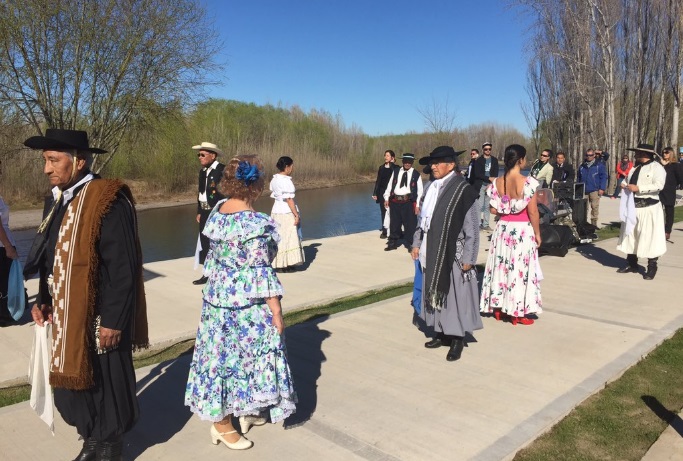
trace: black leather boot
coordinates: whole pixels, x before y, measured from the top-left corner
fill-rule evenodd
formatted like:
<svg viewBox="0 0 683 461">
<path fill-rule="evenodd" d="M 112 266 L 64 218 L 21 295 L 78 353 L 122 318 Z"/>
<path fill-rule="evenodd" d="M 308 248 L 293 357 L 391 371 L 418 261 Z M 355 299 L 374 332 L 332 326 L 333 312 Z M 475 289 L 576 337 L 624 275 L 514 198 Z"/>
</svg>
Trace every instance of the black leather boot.
<svg viewBox="0 0 683 461">
<path fill-rule="evenodd" d="M 657 265 L 658 258 L 649 258 L 648 261 L 647 271 L 644 275 L 643 278 L 646 280 L 650 280 L 654 279 L 655 276 L 657 271 L 658 266 Z"/>
<path fill-rule="evenodd" d="M 627 257 L 627 265 L 620 268 L 616 271 L 619 273 L 638 272 L 638 259 L 636 255 L 634 254 L 628 254 Z"/>
<path fill-rule="evenodd" d="M 454 361 L 458 360 L 461 356 L 462 352 L 464 348 L 464 337 L 454 336 L 452 338 L 451 345 L 446 357 L 446 361 Z"/>
<path fill-rule="evenodd" d="M 123 445 L 123 436 L 116 436 L 118 437 L 113 437 L 105 441 L 99 443 L 97 448 L 95 461 L 123 461 L 122 453 Z"/>
<path fill-rule="evenodd" d="M 73 461 L 94 461 L 96 458 L 96 451 L 98 443 L 95 439 L 84 439 L 83 446 L 81 450 L 77 456 Z"/>
<path fill-rule="evenodd" d="M 437 336 L 424 344 L 425 347 L 430 349 L 445 346 L 447 347 L 451 345 L 451 340 L 440 332 Z"/>
</svg>

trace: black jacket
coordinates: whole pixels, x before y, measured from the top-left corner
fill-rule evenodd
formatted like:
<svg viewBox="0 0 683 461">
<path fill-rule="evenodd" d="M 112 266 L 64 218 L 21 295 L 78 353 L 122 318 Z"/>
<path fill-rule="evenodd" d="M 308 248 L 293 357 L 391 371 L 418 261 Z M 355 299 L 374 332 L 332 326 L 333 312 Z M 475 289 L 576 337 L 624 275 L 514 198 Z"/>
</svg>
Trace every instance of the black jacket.
<svg viewBox="0 0 683 461">
<path fill-rule="evenodd" d="M 212 169 L 207 180 L 206 169 L 202 168 L 199 173 L 198 188 L 199 193 L 203 193 L 206 186 L 207 203 L 213 208 L 219 200 L 223 199 L 225 197 L 219 192 L 218 187 L 222 178 L 223 172 L 225 166 L 223 164 L 219 163 L 215 169 Z M 198 199 L 197 201 L 197 207 L 198 213 L 202 212 L 201 206 Z"/>
<path fill-rule="evenodd" d="M 492 177 L 496 178 L 499 174 L 499 166 L 498 159 L 493 156 L 490 157 L 491 161 L 491 166 L 489 175 L 486 175 L 485 168 L 486 159 L 483 155 L 475 159 L 471 177 L 468 177 L 468 182 L 479 192 L 483 184 L 490 184 L 491 182 L 489 178 Z"/>
<path fill-rule="evenodd" d="M 675 162 L 671 162 L 664 166 L 666 173 L 666 179 L 664 187 L 659 194 L 660 200 L 664 206 L 675 206 L 676 198 L 676 189 L 683 184 L 683 164 Z"/>
<path fill-rule="evenodd" d="M 553 165 L 554 170 L 553 172 L 552 181 L 565 181 L 574 182 L 575 178 L 575 172 L 573 166 L 569 162 L 565 162 L 561 167 L 556 164 Z"/>
<path fill-rule="evenodd" d="M 373 193 L 372 195 L 377 197 L 376 202 L 379 203 L 384 203 L 383 195 L 388 185 L 390 179 L 393 172 L 399 170 L 401 167 L 392 163 L 389 168 L 385 168 L 384 163 L 379 167 Z"/>
</svg>

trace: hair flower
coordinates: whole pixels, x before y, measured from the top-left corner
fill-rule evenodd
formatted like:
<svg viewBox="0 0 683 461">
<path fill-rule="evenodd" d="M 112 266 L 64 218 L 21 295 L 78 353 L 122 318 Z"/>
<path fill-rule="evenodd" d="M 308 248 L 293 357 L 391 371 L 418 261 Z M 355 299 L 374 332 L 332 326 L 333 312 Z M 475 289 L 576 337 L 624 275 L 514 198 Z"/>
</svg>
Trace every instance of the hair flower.
<svg viewBox="0 0 683 461">
<path fill-rule="evenodd" d="M 247 187 L 258 180 L 262 174 L 257 167 L 257 166 L 246 161 L 239 162 L 239 164 L 235 175 L 236 179 L 243 182 Z"/>
</svg>

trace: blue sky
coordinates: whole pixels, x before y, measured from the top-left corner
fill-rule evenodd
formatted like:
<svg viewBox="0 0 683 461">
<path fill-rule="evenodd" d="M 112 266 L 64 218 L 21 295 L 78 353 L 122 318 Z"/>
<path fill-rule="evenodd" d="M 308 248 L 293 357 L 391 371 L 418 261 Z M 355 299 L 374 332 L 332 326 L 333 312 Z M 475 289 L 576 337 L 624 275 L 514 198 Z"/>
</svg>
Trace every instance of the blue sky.
<svg viewBox="0 0 683 461">
<path fill-rule="evenodd" d="M 511 125 L 524 133 L 529 132 L 520 107 L 526 96 L 524 89 L 527 59 L 524 50 L 526 27 L 518 10 L 509 9 L 505 0 L 425 0 L 421 1 L 353 0 L 340 1 L 324 0 L 203 0 L 209 17 L 214 20 L 224 46 L 222 55 L 216 58 L 227 64 L 218 79 L 224 84 L 209 91 L 210 96 L 247 102 L 288 106 L 297 105 L 306 111 L 316 108 L 341 116 L 346 126 L 356 125 L 369 135 L 426 131 L 426 124 L 417 109 L 448 100 L 448 109 L 456 113 L 456 125 L 461 128 L 474 123 L 489 122 Z"/>
</svg>

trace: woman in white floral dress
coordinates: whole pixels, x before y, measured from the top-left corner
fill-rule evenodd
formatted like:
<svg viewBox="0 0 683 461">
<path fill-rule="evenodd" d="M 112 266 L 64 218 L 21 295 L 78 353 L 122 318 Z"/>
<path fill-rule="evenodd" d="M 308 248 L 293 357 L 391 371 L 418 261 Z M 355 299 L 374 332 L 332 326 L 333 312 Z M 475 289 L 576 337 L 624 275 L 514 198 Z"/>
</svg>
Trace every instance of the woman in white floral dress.
<svg viewBox="0 0 683 461">
<path fill-rule="evenodd" d="M 504 176 L 496 179 L 485 191 L 490 199 L 491 213 L 500 217 L 491 238 L 491 242 L 484 275 L 480 307 L 481 313 L 493 313 L 496 319 L 500 320 L 508 316 L 514 325 L 520 323 L 528 326 L 535 322 L 526 315 L 542 313 L 540 282 L 543 278 L 538 259 L 538 248 L 541 243 L 538 208 L 535 193 L 539 183 L 535 178 L 522 176 L 521 170 L 526 164 L 526 150 L 523 146 L 514 144 L 506 147 L 504 160 L 506 172 Z"/>
<path fill-rule="evenodd" d="M 283 337 L 284 323 L 279 299 L 284 290 L 270 264 L 277 250 L 277 225 L 268 215 L 254 211 L 252 204 L 264 189 L 262 163 L 254 156 L 241 156 L 231 160 L 225 168 L 221 187 L 229 199 L 218 202 L 209 217 L 203 232 L 212 241 L 203 270 L 208 279 L 203 292 L 203 306 L 185 393 L 185 404 L 202 419 L 212 421 L 211 436 L 213 444 L 222 442 L 231 449 L 248 449 L 254 444 L 236 432 L 231 420 L 232 415 L 239 417 L 242 435 L 253 425 L 266 424 L 266 412 L 273 423 L 283 420 L 295 411 L 296 397 L 287 360 Z"/>
</svg>

